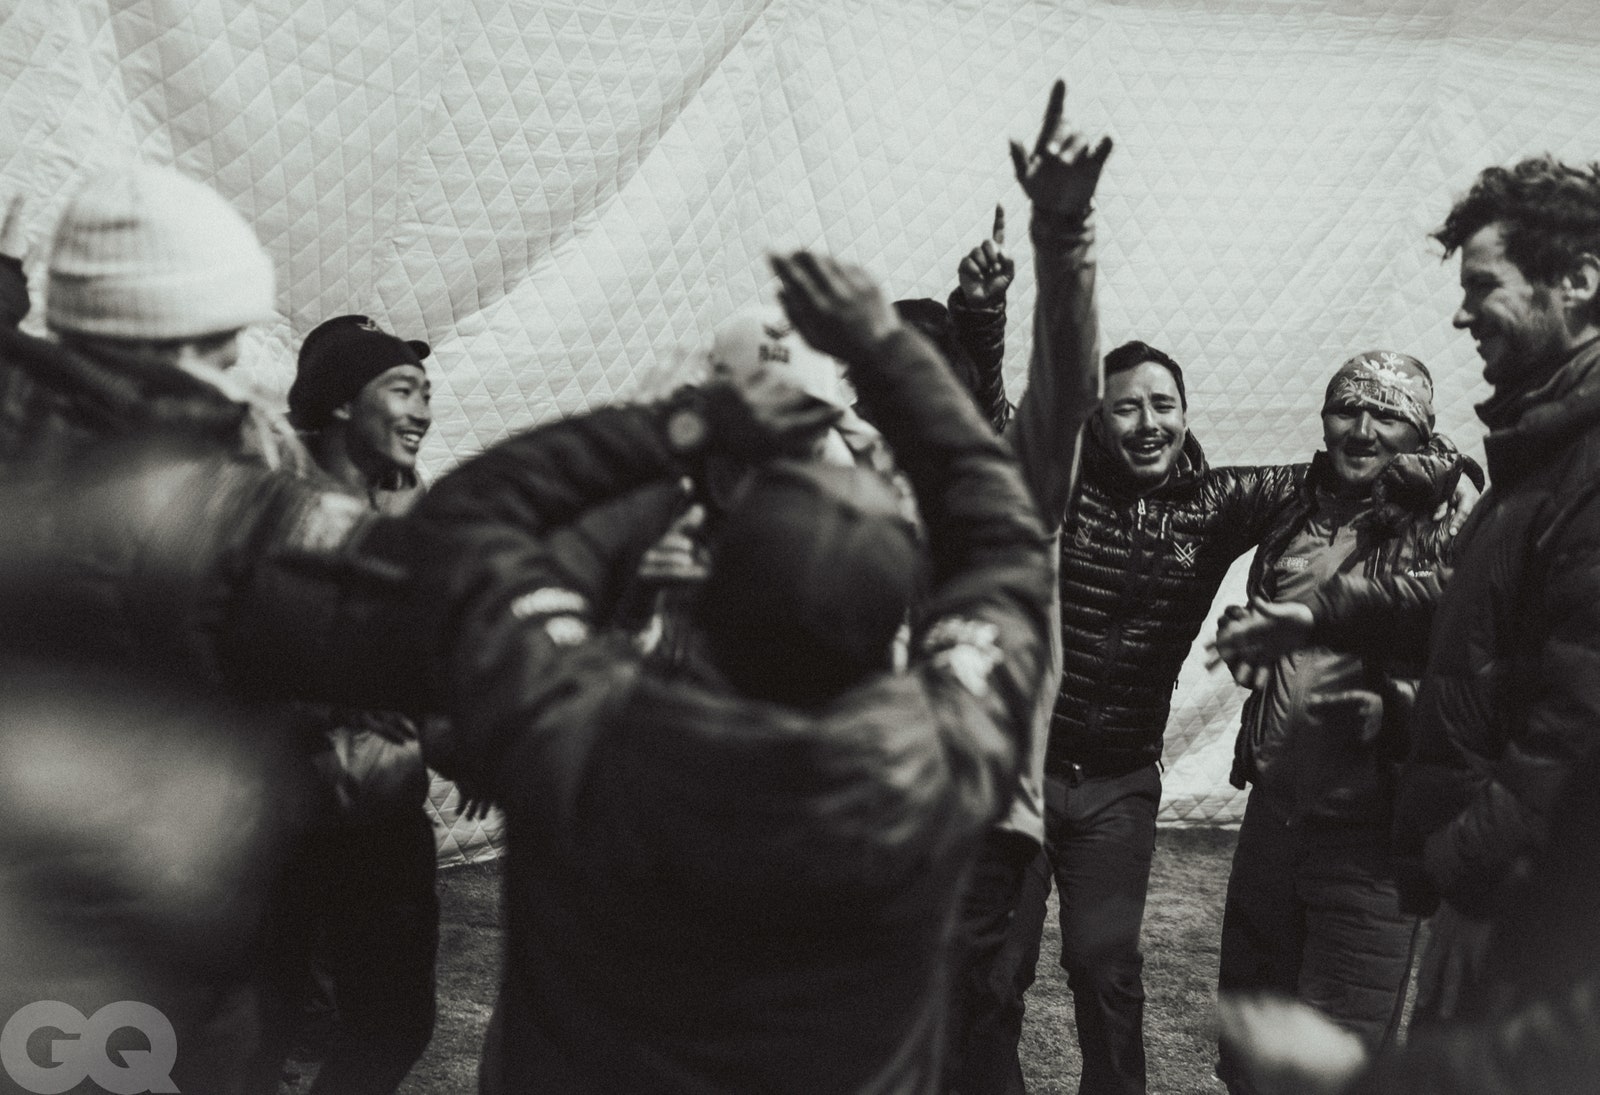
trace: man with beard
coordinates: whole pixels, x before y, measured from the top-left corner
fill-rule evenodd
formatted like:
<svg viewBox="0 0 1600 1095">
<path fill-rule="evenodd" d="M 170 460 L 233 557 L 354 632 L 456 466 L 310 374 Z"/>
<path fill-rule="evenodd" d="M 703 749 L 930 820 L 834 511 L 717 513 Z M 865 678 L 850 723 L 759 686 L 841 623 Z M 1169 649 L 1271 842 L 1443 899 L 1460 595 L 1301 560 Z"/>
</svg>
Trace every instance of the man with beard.
<svg viewBox="0 0 1600 1095">
<path fill-rule="evenodd" d="M 1482 963 L 1491 921 L 1517 898 L 1530 861 L 1549 838 L 1551 804 L 1564 781 L 1600 739 L 1600 404 L 1600 164 L 1576 167 L 1541 156 L 1484 170 L 1435 235 L 1449 255 L 1459 251 L 1463 300 L 1452 322 L 1473 335 L 1494 395 L 1477 409 L 1490 431 L 1484 442 L 1494 485 L 1455 545 L 1455 565 L 1449 580 L 1394 575 L 1382 580 L 1341 577 L 1324 585 L 1308 607 L 1263 606 L 1219 633 L 1219 650 L 1256 665 L 1307 643 L 1361 648 L 1380 635 L 1385 642 L 1428 639 L 1430 656 L 1417 702 L 1412 749 L 1401 777 L 1394 836 L 1410 907 L 1426 914 L 1438 906 L 1420 972 L 1415 1026 L 1473 1012 L 1493 993 Z"/>
</svg>

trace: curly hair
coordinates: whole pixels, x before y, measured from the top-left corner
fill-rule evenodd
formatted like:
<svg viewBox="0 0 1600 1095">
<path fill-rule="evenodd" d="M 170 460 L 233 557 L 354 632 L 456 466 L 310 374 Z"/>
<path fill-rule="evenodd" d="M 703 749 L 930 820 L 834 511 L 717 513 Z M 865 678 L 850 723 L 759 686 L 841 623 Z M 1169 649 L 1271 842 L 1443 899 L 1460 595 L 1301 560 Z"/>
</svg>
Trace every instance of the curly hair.
<svg viewBox="0 0 1600 1095">
<path fill-rule="evenodd" d="M 1132 340 L 1109 351 L 1104 357 L 1104 371 L 1107 376 L 1134 368 L 1148 362 L 1162 366 L 1173 375 L 1183 409 L 1187 410 L 1186 388 L 1182 369 L 1176 361 L 1164 352 L 1142 341 Z"/>
<path fill-rule="evenodd" d="M 1582 253 L 1600 255 L 1600 162 L 1577 167 L 1562 163 L 1549 155 L 1526 158 L 1509 168 L 1492 166 L 1482 170 L 1469 193 L 1454 205 L 1441 228 L 1431 235 L 1444 246 L 1447 259 L 1486 225 L 1502 223 L 1507 256 L 1530 281 L 1550 285 L 1573 269 Z"/>
</svg>

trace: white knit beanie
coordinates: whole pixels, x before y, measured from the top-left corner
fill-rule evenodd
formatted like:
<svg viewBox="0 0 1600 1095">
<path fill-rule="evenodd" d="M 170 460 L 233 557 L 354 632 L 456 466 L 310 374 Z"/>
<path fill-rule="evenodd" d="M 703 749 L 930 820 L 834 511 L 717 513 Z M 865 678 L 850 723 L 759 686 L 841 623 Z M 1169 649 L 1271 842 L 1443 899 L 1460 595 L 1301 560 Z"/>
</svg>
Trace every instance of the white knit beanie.
<svg viewBox="0 0 1600 1095">
<path fill-rule="evenodd" d="M 48 271 L 46 323 L 56 330 L 116 338 L 166 340 L 195 338 L 232 331 L 274 315 L 274 276 L 271 261 L 246 220 L 215 191 L 171 168 L 129 163 L 92 176 L 74 196 L 56 230 Z"/>
</svg>

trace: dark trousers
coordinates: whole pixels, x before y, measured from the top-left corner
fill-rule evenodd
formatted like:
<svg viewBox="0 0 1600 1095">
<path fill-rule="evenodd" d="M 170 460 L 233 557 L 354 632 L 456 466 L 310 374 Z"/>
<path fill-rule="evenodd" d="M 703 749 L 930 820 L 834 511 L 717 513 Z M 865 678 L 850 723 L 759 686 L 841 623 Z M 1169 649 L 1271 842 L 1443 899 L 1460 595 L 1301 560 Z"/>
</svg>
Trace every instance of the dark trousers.
<svg viewBox="0 0 1600 1095">
<path fill-rule="evenodd" d="M 430 820 L 421 808 L 399 809 L 382 820 L 358 824 L 336 822 L 316 827 L 286 874 L 279 924 L 268 960 L 273 971 L 266 1052 L 263 1056 L 259 1091 L 275 1092 L 279 1071 L 296 1038 L 311 977 L 320 975 L 331 988 L 337 1018 L 311 1095 L 387 1095 L 398 1087 L 430 1041 L 435 1017 L 435 962 L 438 944 L 438 901 L 435 889 L 436 847 Z"/>
<path fill-rule="evenodd" d="M 1041 852 L 1039 843 L 1023 833 L 996 828 L 987 833 L 963 897 L 958 942 L 959 949 L 946 1071 L 946 1090 L 957 1095 L 1026 1095 L 1019 1055 L 1025 993 L 1035 973 L 1041 934 L 1015 931 L 1019 902 L 1031 865 Z"/>
<path fill-rule="evenodd" d="M 1146 1089 L 1146 1063 L 1142 1031 L 1144 1000 L 1139 939 L 1150 874 L 1161 788 L 1160 770 L 1153 763 L 1125 774 L 1072 782 L 1046 777 L 1046 849 L 1032 868 L 1019 905 L 1016 931 L 1041 934 L 1052 877 L 1060 892 L 1061 958 L 1074 999 L 1075 1021 L 1083 1062 L 1079 1095 L 1141 1095 Z"/>
<path fill-rule="evenodd" d="M 1314 822 L 1290 824 L 1288 808 L 1258 790 L 1252 790 L 1241 826 L 1227 892 L 1222 931 L 1219 990 L 1223 992 L 1270 991 L 1297 998 L 1359 1037 L 1374 1052 L 1392 1039 L 1400 1022 L 1418 926 L 1418 918 L 1401 913 L 1385 827 L 1334 829 Z M 1217 1069 L 1230 1091 L 1240 1095 L 1253 1090 L 1224 1053 Z"/>
</svg>

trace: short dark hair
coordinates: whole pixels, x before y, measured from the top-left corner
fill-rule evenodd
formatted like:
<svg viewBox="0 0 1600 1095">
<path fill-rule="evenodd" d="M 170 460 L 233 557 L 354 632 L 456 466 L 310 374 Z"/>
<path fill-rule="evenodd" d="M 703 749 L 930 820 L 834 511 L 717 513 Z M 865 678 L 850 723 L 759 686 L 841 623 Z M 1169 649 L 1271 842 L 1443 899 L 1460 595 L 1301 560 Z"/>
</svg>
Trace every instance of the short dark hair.
<svg viewBox="0 0 1600 1095">
<path fill-rule="evenodd" d="M 1148 362 L 1157 364 L 1168 370 L 1174 378 L 1183 410 L 1187 410 L 1186 390 L 1182 369 L 1175 360 L 1162 351 L 1142 341 L 1131 340 L 1115 348 L 1106 354 L 1104 360 L 1104 372 L 1108 376 L 1131 369 Z"/>
<path fill-rule="evenodd" d="M 1524 159 L 1509 168 L 1492 166 L 1481 171 L 1470 191 L 1452 207 L 1443 226 L 1431 235 L 1443 245 L 1447 259 L 1482 228 L 1499 221 L 1503 226 L 1506 255 L 1529 280 L 1550 286 L 1574 268 L 1583 253 L 1600 255 L 1600 162 L 1577 167 L 1563 164 L 1548 154 Z"/>
</svg>

